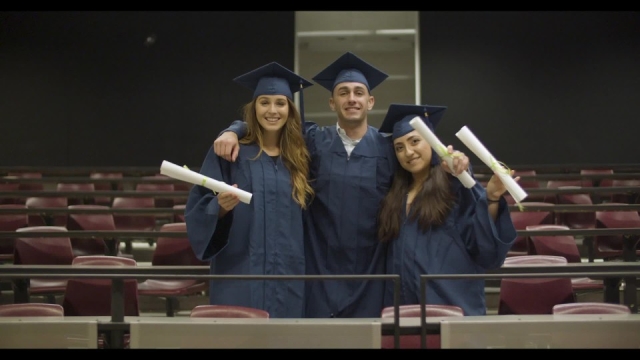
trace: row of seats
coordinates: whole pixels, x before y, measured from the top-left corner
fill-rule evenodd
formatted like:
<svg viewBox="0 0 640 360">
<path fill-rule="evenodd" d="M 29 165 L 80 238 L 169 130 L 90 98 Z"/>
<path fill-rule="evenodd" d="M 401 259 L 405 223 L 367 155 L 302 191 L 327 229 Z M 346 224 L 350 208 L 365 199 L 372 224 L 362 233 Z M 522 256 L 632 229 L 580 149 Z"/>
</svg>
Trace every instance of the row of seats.
<svg viewBox="0 0 640 360">
<path fill-rule="evenodd" d="M 566 213 L 556 213 L 552 211 L 553 204 L 541 202 L 523 202 L 522 205 L 550 206 L 550 211 L 512 211 L 510 214 L 516 230 L 555 229 L 586 229 L 609 228 L 640 228 L 640 214 L 636 211 L 602 211 Z M 551 237 L 547 236 L 518 236 L 507 256 L 516 256 L 530 254 L 537 254 L 558 255 L 566 257 L 570 262 L 581 262 L 580 253 L 574 236 L 570 235 L 560 236 L 556 235 Z M 589 254 L 589 261 L 592 262 L 596 259 L 611 260 L 620 258 L 623 253 L 623 247 L 624 235 L 604 235 L 602 236 L 586 237 Z M 640 256 L 640 242 L 637 252 Z M 610 203 L 615 206 L 619 203 Z"/>
<path fill-rule="evenodd" d="M 223 305 L 197 305 L 190 313 L 190 317 L 195 318 L 269 318 L 269 313 L 264 310 L 246 307 Z M 617 304 L 590 302 L 559 304 L 553 307 L 552 314 L 557 315 L 598 314 L 630 314 L 630 310 L 626 305 Z M 57 304 L 35 303 L 27 303 L 25 304 L 12 304 L 0 305 L 0 317 L 27 317 L 34 316 L 65 317 L 64 307 Z M 426 317 L 459 317 L 464 316 L 462 309 L 456 306 L 428 304 L 425 308 Z M 400 338 L 399 349 L 416 349 L 421 347 L 420 335 L 402 335 Z M 404 305 L 399 307 L 399 317 L 406 318 L 419 318 L 421 314 L 420 305 Z M 429 335 L 426 339 L 426 349 L 437 349 L 441 347 L 440 335 Z M 395 348 L 394 337 L 390 335 L 383 335 L 381 341 L 381 348 L 386 349 Z M 381 318 L 394 318 L 394 307 L 389 307 L 382 310 Z M 103 348 L 105 336 L 101 336 L 98 347 Z"/>
</svg>

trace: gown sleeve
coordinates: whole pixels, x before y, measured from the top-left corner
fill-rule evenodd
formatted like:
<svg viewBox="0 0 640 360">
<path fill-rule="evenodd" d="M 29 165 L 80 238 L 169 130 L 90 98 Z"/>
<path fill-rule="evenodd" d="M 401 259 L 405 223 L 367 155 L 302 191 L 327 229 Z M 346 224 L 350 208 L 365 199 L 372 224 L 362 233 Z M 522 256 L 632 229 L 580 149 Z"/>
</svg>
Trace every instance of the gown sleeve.
<svg viewBox="0 0 640 360">
<path fill-rule="evenodd" d="M 199 185 L 195 185 L 191 188 L 185 208 L 185 216 L 188 238 L 197 258 L 207 262 L 226 246 L 230 229 L 233 219 L 233 209 L 220 219 L 218 217 L 220 209 L 216 196 L 212 190 Z M 202 175 L 227 183 L 231 181 L 230 169 L 232 165 L 225 160 L 218 157 L 210 147 L 200 171 Z"/>
<path fill-rule="evenodd" d="M 495 222 L 489 213 L 486 193 L 486 189 L 477 183 L 470 189 L 466 189 L 457 178 L 450 176 L 452 184 L 452 189 L 458 198 L 453 221 L 468 252 L 478 265 L 486 269 L 493 269 L 501 267 L 508 252 L 517 236 L 516 230 L 511 219 L 510 213 L 505 199 L 501 198 L 498 212 Z"/>
<path fill-rule="evenodd" d="M 218 136 L 222 135 L 225 132 L 230 131 L 235 133 L 238 137 L 238 139 L 242 138 L 246 135 L 247 131 L 247 127 L 246 123 L 242 120 L 234 120 L 228 128 L 222 130 Z"/>
</svg>

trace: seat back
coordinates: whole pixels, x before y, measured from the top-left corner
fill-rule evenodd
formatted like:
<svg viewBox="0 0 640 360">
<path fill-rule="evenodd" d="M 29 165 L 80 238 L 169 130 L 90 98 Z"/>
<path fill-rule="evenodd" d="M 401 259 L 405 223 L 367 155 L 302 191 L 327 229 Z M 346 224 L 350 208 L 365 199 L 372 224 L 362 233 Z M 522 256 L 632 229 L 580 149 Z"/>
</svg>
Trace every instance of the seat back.
<svg viewBox="0 0 640 360">
<path fill-rule="evenodd" d="M 631 314 L 630 308 L 627 305 L 611 303 L 591 302 L 575 302 L 577 303 L 558 304 L 553 307 L 553 315 L 591 314 Z"/>
<path fill-rule="evenodd" d="M 178 205 L 174 205 L 173 208 L 174 209 L 183 210 L 181 211 L 183 212 L 174 214 L 173 222 L 184 222 L 186 221 L 184 213 L 186 206 L 185 204 L 176 204 Z"/>
<path fill-rule="evenodd" d="M 27 227 L 28 225 L 28 217 L 26 213 L 22 214 L 0 214 L 0 231 L 14 231 L 20 228 Z M 0 262 L 5 261 L 12 260 L 15 246 L 15 240 L 6 239 L 4 240 L 0 240 Z M 7 209 L 26 209 L 26 205 L 16 204 L 0 204 L 0 208 Z"/>
<path fill-rule="evenodd" d="M 96 191 L 102 191 L 123 190 L 123 186 L 122 183 L 112 182 L 105 182 L 101 181 L 94 183 L 94 187 Z M 118 179 L 123 177 L 123 174 L 119 172 L 106 173 L 100 172 L 93 172 L 89 175 L 91 179 L 102 179 L 106 178 L 111 179 Z M 94 197 L 94 203 L 98 205 L 111 206 L 112 204 L 112 197 Z"/>
<path fill-rule="evenodd" d="M 155 192 L 162 191 L 171 192 L 175 191 L 175 187 L 173 183 L 164 183 L 156 182 L 146 183 L 142 182 L 135 185 L 135 191 L 151 191 Z M 167 198 L 155 197 L 155 207 L 162 208 L 172 208 L 174 204 L 173 198 L 169 197 Z M 160 174 L 152 176 L 143 176 L 142 179 L 170 179 L 168 176 Z"/>
<path fill-rule="evenodd" d="M 58 304 L 42 303 L 15 303 L 13 304 L 4 304 L 0 305 L 0 317 L 64 317 L 64 310 L 62 306 Z"/>
<path fill-rule="evenodd" d="M 525 230 L 527 226 L 531 225 L 550 224 L 554 224 L 554 213 L 550 211 L 513 211 L 509 214 L 516 230 Z M 526 236 L 517 236 L 507 256 L 525 255 L 530 253 L 528 241 Z M 525 207 L 528 205 L 554 206 L 550 203 L 540 202 L 524 202 L 520 203 Z"/>
<path fill-rule="evenodd" d="M 230 305 L 198 305 L 191 310 L 190 317 L 195 318 L 269 318 L 270 314 L 264 310 L 255 308 Z"/>
<path fill-rule="evenodd" d="M 68 230 L 83 231 L 111 231 L 116 230 L 114 219 L 112 214 L 91 214 L 69 214 L 67 228 Z M 97 255 L 105 255 L 107 250 L 106 244 L 102 238 L 73 238 L 72 236 L 71 241 L 76 256 Z M 68 209 L 86 209 L 88 210 L 97 209 L 107 210 L 111 207 L 100 205 L 70 205 Z"/>
<path fill-rule="evenodd" d="M 14 254 L 14 264 L 19 265 L 71 265 L 74 257 L 69 236 L 57 237 L 40 237 L 32 238 L 20 237 L 20 233 L 25 232 L 43 231 L 44 232 L 67 232 L 67 228 L 52 226 L 31 226 L 27 227 L 16 229 L 16 236 Z"/>
<path fill-rule="evenodd" d="M 186 235 L 182 238 L 170 237 L 164 237 L 160 236 L 157 238 L 156 245 L 152 257 L 152 265 L 161 266 L 191 266 L 208 265 L 209 262 L 202 261 L 197 258 Z M 171 223 L 163 224 L 159 230 L 161 232 L 186 232 L 186 223 L 180 222 L 178 223 Z"/>
<path fill-rule="evenodd" d="M 112 283 L 111 279 L 76 278 L 68 280 L 62 304 L 66 316 L 107 316 L 111 315 L 111 287 Z M 72 265 L 83 266 L 136 266 L 136 261 L 132 259 L 122 257 L 93 255 L 95 256 L 79 256 L 74 259 Z M 124 279 L 124 301 L 125 305 L 124 316 L 140 316 L 140 310 L 139 309 L 137 280 L 133 279 Z"/>
<path fill-rule="evenodd" d="M 569 212 L 559 213 L 556 219 L 558 224 L 565 225 L 572 229 L 592 229 L 596 227 L 596 215 L 594 211 L 581 211 L 579 212 Z M 593 203 L 590 194 L 560 194 L 557 196 L 559 204 L 593 205 Z M 577 187 L 560 187 L 560 189 L 567 188 L 579 188 Z"/>
<path fill-rule="evenodd" d="M 570 278 L 502 278 L 500 284 L 500 288 L 498 314 L 552 314 L 553 306 L 562 303 L 571 303 L 576 301 L 571 280 Z M 526 265 L 538 266 L 557 265 L 567 265 L 567 260 L 563 257 L 559 256 L 537 255 L 527 255 L 508 258 L 504 262 L 503 267 Z"/>
<path fill-rule="evenodd" d="M 586 179 L 582 180 L 582 187 L 612 186 L 612 179 L 603 178 L 594 180 Z M 613 174 L 615 170 L 611 169 L 582 169 L 580 172 L 581 175 Z"/>
<path fill-rule="evenodd" d="M 633 193 L 629 193 L 611 194 L 611 202 L 618 203 L 622 203 L 631 204 L 638 203 L 638 193 L 637 192 Z M 612 187 L 640 187 L 640 180 L 636 179 L 613 179 L 612 182 Z"/>
<path fill-rule="evenodd" d="M 531 254 L 534 255 L 541 255 L 562 256 L 570 263 L 579 263 L 582 261 L 578 246 L 574 236 L 572 235 L 529 235 Z M 531 225 L 526 227 L 526 230 L 569 230 L 570 228 L 564 225 Z"/>
<path fill-rule="evenodd" d="M 0 183 L 0 191 L 5 192 L 14 192 L 19 191 L 19 184 L 15 183 Z M 0 205 L 5 204 L 24 204 L 25 200 L 24 198 L 19 198 L 4 197 L 0 198 Z"/>
<path fill-rule="evenodd" d="M 426 317 L 465 316 L 462 308 L 452 305 L 426 304 L 425 309 Z M 409 317 L 420 318 L 421 314 L 420 304 L 412 304 L 410 305 L 403 305 L 399 306 L 399 317 Z M 416 349 L 421 347 L 419 335 L 402 335 L 400 338 L 400 347 L 405 349 L 410 348 Z M 428 335 L 426 345 L 427 349 L 436 349 L 441 347 L 441 340 L 440 335 Z M 381 347 L 386 349 L 395 348 L 394 340 L 394 336 L 388 335 L 383 335 L 381 341 Z M 383 309 L 381 313 L 381 318 L 394 318 L 394 307 L 390 306 Z"/>
<path fill-rule="evenodd" d="M 148 231 L 154 230 L 156 226 L 156 217 L 153 215 L 118 215 L 114 214 L 113 216 L 115 225 L 117 230 L 125 230 Z M 114 197 L 112 209 L 125 208 L 155 208 L 155 200 L 151 197 Z"/>
<path fill-rule="evenodd" d="M 635 228 L 640 227 L 640 214 L 635 211 L 627 211 L 622 210 L 618 211 L 596 211 L 596 228 Z M 622 255 L 624 235 L 600 235 L 595 237 L 595 244 L 594 246 L 597 257 L 608 258 Z M 623 203 L 607 203 L 613 205 L 620 205 Z M 640 243 L 636 243 L 637 250 Z"/>
<path fill-rule="evenodd" d="M 66 197 L 30 197 L 26 199 L 25 203 L 28 208 L 67 208 L 68 204 L 68 201 Z M 66 226 L 67 222 L 67 215 L 53 215 L 49 218 L 44 218 L 43 216 L 36 214 L 30 215 L 28 217 L 30 226 Z"/>
<path fill-rule="evenodd" d="M 94 184 L 90 183 L 58 183 L 56 187 L 57 191 L 72 192 L 91 192 L 95 191 Z M 67 201 L 68 205 L 88 204 L 92 204 L 94 202 L 94 198 L 92 197 L 83 196 L 79 197 L 67 196 Z"/>
<path fill-rule="evenodd" d="M 40 191 L 44 190 L 44 186 L 41 182 L 36 183 L 32 182 L 19 183 L 19 190 L 34 191 Z M 33 179 L 36 178 L 42 178 L 42 173 L 38 172 L 9 172 L 7 175 L 12 177 Z"/>
<path fill-rule="evenodd" d="M 548 180 L 546 186 L 549 189 L 556 189 L 562 187 L 570 186 L 577 187 L 582 187 L 582 180 Z M 557 203 L 558 200 L 556 195 L 545 195 L 544 202 L 553 203 Z"/>
</svg>

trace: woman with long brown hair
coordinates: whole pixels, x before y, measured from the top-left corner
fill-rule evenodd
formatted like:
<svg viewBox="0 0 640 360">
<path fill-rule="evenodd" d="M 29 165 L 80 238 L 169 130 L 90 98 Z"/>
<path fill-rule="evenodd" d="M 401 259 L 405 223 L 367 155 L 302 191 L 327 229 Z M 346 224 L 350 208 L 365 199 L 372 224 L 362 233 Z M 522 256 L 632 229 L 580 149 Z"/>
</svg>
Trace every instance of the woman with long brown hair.
<svg viewBox="0 0 640 360">
<path fill-rule="evenodd" d="M 204 175 L 237 187 L 253 194 L 250 204 L 240 203 L 238 196 L 230 192 L 215 193 L 204 187 L 196 185 L 191 189 L 185 211 L 188 236 L 193 249 L 198 258 L 211 261 L 210 274 L 229 275 L 305 275 L 305 270 L 302 213 L 314 194 L 307 180 L 309 169 L 309 154 L 302 135 L 301 116 L 293 101 L 293 94 L 312 84 L 274 61 L 233 80 L 253 90 L 253 99 L 243 107 L 244 120 L 248 127 L 247 133 L 240 141 L 240 150 L 235 162 L 226 161 L 209 149 L 200 171 Z M 269 312 L 271 317 L 300 318 L 304 316 L 304 281 L 211 280 L 209 296 L 211 304 L 239 305 L 263 309 Z"/>
</svg>

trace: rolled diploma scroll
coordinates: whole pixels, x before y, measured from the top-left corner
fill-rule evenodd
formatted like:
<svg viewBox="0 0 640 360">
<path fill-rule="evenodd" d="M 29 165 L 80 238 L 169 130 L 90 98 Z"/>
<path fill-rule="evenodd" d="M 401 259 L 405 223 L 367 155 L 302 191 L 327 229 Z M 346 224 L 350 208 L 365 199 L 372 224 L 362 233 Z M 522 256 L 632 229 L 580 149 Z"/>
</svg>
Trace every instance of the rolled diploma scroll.
<svg viewBox="0 0 640 360">
<path fill-rule="evenodd" d="M 426 125 L 421 119 L 420 117 L 414 117 L 409 123 L 427 142 L 442 160 L 446 161 L 450 169 L 453 169 L 453 160 L 451 154 L 448 153 L 447 148 Z M 465 171 L 456 176 L 466 188 L 472 188 L 476 182 L 474 178 L 466 171 Z"/>
<path fill-rule="evenodd" d="M 202 186 L 217 192 L 231 192 L 238 196 L 243 203 L 249 204 L 251 200 L 252 194 L 243 190 L 237 188 L 220 181 L 215 180 L 193 171 L 167 161 L 163 161 L 160 168 L 160 173 L 175 179 Z"/>
<path fill-rule="evenodd" d="M 481 160 L 498 175 L 508 191 L 513 197 L 516 202 L 519 203 L 528 196 L 528 195 L 512 177 L 508 170 L 503 167 L 484 146 L 466 126 L 463 126 L 460 131 L 456 133 L 456 136 Z"/>
</svg>

